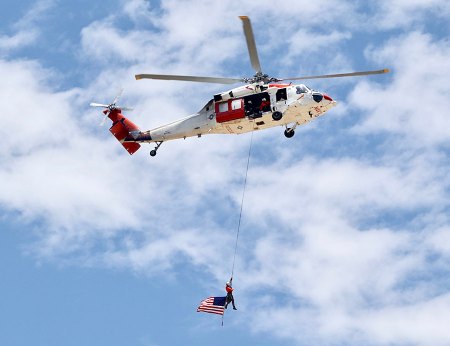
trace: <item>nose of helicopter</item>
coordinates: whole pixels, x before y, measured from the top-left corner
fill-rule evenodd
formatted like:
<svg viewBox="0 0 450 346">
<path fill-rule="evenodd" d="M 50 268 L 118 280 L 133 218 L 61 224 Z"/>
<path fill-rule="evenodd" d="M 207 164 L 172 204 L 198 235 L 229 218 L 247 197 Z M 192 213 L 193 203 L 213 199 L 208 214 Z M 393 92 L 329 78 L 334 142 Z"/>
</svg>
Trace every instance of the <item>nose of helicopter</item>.
<svg viewBox="0 0 450 346">
<path fill-rule="evenodd" d="M 337 102 L 334 100 L 328 95 L 324 93 L 323 96 L 323 102 L 327 103 L 325 105 L 325 106 L 327 109 L 331 109 L 332 107 L 336 106 Z"/>
<path fill-rule="evenodd" d="M 330 101 L 330 102 L 334 100 L 328 95 L 326 94 L 323 94 L 324 99 Z"/>
<path fill-rule="evenodd" d="M 324 113 L 335 106 L 337 102 L 332 99 L 328 94 L 320 92 L 313 92 L 312 96 L 313 102 L 317 106 L 312 106 L 310 113 L 311 115 L 311 111 L 314 114 L 319 115 Z"/>
<path fill-rule="evenodd" d="M 314 92 L 313 95 L 312 95 L 315 102 L 319 103 L 324 100 L 331 102 L 334 100 L 328 95 L 324 93 L 316 92 Z"/>
</svg>

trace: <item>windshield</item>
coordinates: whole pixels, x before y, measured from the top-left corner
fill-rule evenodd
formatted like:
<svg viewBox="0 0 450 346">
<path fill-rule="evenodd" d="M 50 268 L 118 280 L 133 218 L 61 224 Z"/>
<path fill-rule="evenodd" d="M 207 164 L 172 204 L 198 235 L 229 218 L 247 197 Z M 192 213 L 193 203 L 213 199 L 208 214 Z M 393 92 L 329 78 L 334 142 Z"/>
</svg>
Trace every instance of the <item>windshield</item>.
<svg viewBox="0 0 450 346">
<path fill-rule="evenodd" d="M 309 91 L 307 87 L 304 85 L 300 85 L 296 86 L 296 93 L 298 94 L 307 93 Z"/>
</svg>

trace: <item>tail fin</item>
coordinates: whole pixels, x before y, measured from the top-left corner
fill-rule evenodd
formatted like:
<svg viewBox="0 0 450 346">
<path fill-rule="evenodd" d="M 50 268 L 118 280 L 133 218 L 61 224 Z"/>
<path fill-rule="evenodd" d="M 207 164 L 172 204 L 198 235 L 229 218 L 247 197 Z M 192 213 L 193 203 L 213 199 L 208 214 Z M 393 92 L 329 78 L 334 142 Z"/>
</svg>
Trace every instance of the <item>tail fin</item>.
<svg viewBox="0 0 450 346">
<path fill-rule="evenodd" d="M 131 121 L 123 116 L 120 109 L 114 109 L 109 112 L 108 117 L 114 122 L 109 130 L 117 139 L 127 151 L 131 155 L 135 153 L 141 146 L 140 144 L 133 141 L 137 136 L 140 132 L 140 128 Z M 105 112 L 109 110 L 105 110 Z"/>
</svg>

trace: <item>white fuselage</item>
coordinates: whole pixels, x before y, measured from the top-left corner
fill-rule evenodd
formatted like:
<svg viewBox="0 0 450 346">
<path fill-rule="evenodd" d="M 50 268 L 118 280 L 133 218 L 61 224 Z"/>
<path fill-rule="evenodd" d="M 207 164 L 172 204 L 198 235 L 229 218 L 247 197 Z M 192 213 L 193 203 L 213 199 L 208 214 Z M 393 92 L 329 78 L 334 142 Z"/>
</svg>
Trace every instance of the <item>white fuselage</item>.
<svg viewBox="0 0 450 346">
<path fill-rule="evenodd" d="M 142 133 L 142 139 L 137 138 L 136 142 L 160 142 L 177 139 L 208 134 L 240 134 L 246 132 L 291 124 L 296 126 L 305 124 L 322 115 L 337 104 L 326 94 L 310 90 L 303 85 L 279 84 L 270 84 L 262 86 L 255 84 L 251 84 L 236 88 L 222 94 L 216 95 L 214 99 L 210 101 L 198 112 L 190 116 Z M 272 116 L 273 112 L 282 112 L 281 120 L 274 120 Z"/>
</svg>

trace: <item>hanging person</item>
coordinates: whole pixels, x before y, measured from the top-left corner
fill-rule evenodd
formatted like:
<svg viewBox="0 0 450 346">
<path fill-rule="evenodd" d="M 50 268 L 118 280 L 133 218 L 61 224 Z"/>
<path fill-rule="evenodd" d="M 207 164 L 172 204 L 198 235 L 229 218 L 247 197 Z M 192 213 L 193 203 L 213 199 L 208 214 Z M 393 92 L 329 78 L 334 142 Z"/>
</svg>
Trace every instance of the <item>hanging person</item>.
<svg viewBox="0 0 450 346">
<path fill-rule="evenodd" d="M 233 295 L 232 280 L 232 276 L 228 282 L 227 282 L 225 287 L 227 294 L 226 299 L 225 308 L 226 310 L 228 305 L 231 301 L 234 310 L 238 310 L 237 309 L 235 306 L 235 304 Z"/>
</svg>

